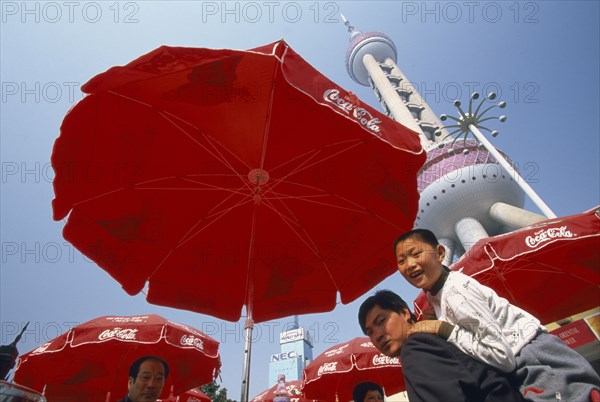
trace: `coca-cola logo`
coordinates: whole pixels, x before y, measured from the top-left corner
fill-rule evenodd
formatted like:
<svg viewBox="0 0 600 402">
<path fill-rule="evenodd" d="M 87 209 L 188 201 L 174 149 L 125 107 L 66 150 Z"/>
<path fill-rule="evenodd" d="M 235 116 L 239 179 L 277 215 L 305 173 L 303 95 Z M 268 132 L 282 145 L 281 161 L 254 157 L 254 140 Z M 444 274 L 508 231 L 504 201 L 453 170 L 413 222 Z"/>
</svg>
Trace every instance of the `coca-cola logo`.
<svg viewBox="0 0 600 402">
<path fill-rule="evenodd" d="M 533 236 L 526 236 L 525 243 L 528 247 L 533 248 L 537 247 L 540 244 L 555 238 L 571 238 L 575 236 L 572 232 L 567 229 L 567 226 L 557 227 L 544 229 L 534 233 Z"/>
<path fill-rule="evenodd" d="M 136 335 L 139 329 L 124 329 L 117 327 L 113 329 L 108 329 L 102 332 L 98 337 L 99 340 L 105 340 L 114 338 L 124 340 L 132 340 L 136 339 Z"/>
<path fill-rule="evenodd" d="M 380 354 L 373 356 L 372 362 L 374 366 L 385 365 L 400 365 L 400 359 L 397 357 L 390 357 Z"/>
<path fill-rule="evenodd" d="M 330 363 L 326 363 L 319 367 L 318 372 L 318 376 L 319 376 L 324 373 L 330 372 L 334 372 L 336 371 L 337 363 L 339 362 L 328 362 Z"/>
<path fill-rule="evenodd" d="M 192 346 L 199 350 L 203 350 L 203 340 L 200 338 L 196 337 L 192 335 L 183 335 L 181 339 L 181 345 L 188 346 Z"/>
<path fill-rule="evenodd" d="M 340 95 L 340 91 L 336 89 L 327 89 L 323 95 L 323 99 L 329 103 L 333 104 L 334 106 L 348 114 L 352 112 L 352 116 L 363 126 L 375 133 L 379 133 L 381 129 L 378 124 L 382 122 L 379 118 L 375 117 L 367 110 L 357 106 L 352 102 L 348 96 L 341 98 Z"/>
<path fill-rule="evenodd" d="M 329 350 L 325 352 L 324 351 L 325 356 L 330 357 L 336 355 L 341 354 L 345 351 L 344 350 L 350 345 L 346 344 L 337 348 Z"/>
</svg>

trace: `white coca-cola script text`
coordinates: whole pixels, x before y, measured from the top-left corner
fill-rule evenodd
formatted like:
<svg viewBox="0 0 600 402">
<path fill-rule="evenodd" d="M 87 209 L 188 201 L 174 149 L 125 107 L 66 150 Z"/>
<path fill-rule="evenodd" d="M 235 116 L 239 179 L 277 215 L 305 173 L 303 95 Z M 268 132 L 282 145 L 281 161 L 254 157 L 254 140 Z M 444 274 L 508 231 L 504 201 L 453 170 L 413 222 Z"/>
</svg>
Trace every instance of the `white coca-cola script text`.
<svg viewBox="0 0 600 402">
<path fill-rule="evenodd" d="M 318 376 L 319 376 L 324 373 L 330 372 L 334 372 L 336 370 L 337 364 L 339 362 L 328 362 L 330 363 L 326 363 L 319 367 L 318 372 Z"/>
<path fill-rule="evenodd" d="M 103 331 L 98 337 L 99 340 L 104 340 L 114 338 L 125 340 L 132 340 L 136 339 L 136 335 L 139 329 L 123 329 L 117 326 L 116 328 Z"/>
<path fill-rule="evenodd" d="M 184 345 L 188 346 L 192 346 L 199 350 L 203 350 L 203 340 L 200 338 L 196 337 L 192 335 L 183 335 L 181 339 L 181 344 Z"/>
<path fill-rule="evenodd" d="M 353 103 L 352 103 L 348 97 L 340 98 L 340 92 L 336 89 L 329 89 L 324 92 L 323 96 L 324 100 L 332 104 L 346 113 L 352 115 L 359 123 L 375 133 L 380 133 L 380 128 L 378 124 L 382 122 L 379 118 L 373 117 L 371 113 L 365 109 L 357 106 Z"/>
<path fill-rule="evenodd" d="M 400 365 L 400 359 L 397 357 L 389 357 L 381 354 L 373 356 L 372 362 L 374 366 L 383 365 Z"/>
<path fill-rule="evenodd" d="M 536 232 L 533 236 L 526 236 L 525 243 L 528 247 L 533 248 L 537 247 L 541 243 L 557 238 L 571 238 L 575 236 L 571 231 L 567 230 L 567 226 L 563 226 L 559 227 L 549 228 Z"/>
</svg>

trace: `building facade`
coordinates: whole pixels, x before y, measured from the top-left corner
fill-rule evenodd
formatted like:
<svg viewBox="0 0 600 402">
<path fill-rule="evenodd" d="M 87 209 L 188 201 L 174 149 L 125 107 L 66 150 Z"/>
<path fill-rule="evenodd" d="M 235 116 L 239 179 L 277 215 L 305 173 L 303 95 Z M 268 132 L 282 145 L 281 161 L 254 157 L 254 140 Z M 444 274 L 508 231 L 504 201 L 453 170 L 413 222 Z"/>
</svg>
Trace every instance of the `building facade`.
<svg viewBox="0 0 600 402">
<path fill-rule="evenodd" d="M 268 386 L 270 387 L 277 383 L 278 374 L 284 374 L 286 377 L 286 381 L 298 380 L 302 380 L 302 371 L 313 359 L 313 348 L 314 344 L 309 331 L 303 328 L 295 326 L 295 328 L 280 332 L 280 353 L 272 354 L 270 358 L 269 367 Z"/>
</svg>

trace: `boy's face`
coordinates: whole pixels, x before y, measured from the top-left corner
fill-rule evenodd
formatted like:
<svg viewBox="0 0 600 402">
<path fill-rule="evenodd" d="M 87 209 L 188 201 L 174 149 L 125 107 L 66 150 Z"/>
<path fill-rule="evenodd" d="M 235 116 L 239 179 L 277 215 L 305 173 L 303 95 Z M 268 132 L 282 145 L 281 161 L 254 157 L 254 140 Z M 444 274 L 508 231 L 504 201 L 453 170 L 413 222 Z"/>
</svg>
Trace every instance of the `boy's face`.
<svg viewBox="0 0 600 402">
<path fill-rule="evenodd" d="M 391 357 L 400 356 L 401 348 L 408 335 L 406 334 L 413 324 L 410 321 L 410 314 L 407 310 L 403 310 L 399 313 L 392 310 L 383 309 L 376 304 L 367 314 L 365 318 L 365 327 L 366 333 L 375 347 L 382 353 Z"/>
<path fill-rule="evenodd" d="M 399 242 L 396 248 L 396 258 L 398 270 L 407 281 L 415 287 L 427 290 L 431 288 L 439 278 L 443 269 L 442 264 L 445 254 L 445 248 L 441 245 L 434 247 L 417 237 L 412 237 Z"/>
</svg>

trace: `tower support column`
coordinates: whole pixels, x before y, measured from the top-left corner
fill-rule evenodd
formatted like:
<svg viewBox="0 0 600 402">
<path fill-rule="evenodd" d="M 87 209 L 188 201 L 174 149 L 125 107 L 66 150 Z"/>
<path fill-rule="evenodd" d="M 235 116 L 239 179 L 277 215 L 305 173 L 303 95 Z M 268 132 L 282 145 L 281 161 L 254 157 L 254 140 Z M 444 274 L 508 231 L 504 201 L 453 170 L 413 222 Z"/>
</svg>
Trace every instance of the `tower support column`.
<svg viewBox="0 0 600 402">
<path fill-rule="evenodd" d="M 554 213 L 531 187 L 508 162 L 499 152 L 482 134 L 475 124 L 469 124 L 468 128 L 475 138 L 484 145 L 487 150 L 491 153 L 498 162 L 518 184 L 548 219 L 557 217 Z"/>
<path fill-rule="evenodd" d="M 402 78 L 398 86 L 410 93 L 409 98 L 409 102 L 417 104 L 423 107 L 420 120 L 422 122 L 426 122 L 437 128 L 441 131 L 441 135 L 437 136 L 432 133 L 432 137 L 428 139 L 432 142 L 440 141 L 449 134 L 447 130 L 443 128 L 441 123 L 420 93 L 408 79 L 401 70 L 391 58 L 387 58 L 384 63 L 393 66 L 391 71 L 392 75 Z"/>
<path fill-rule="evenodd" d="M 455 230 L 458 237 L 460 241 L 466 252 L 479 240 L 489 236 L 487 232 L 480 222 L 475 219 L 470 217 L 466 217 L 456 222 L 455 226 Z"/>
<path fill-rule="evenodd" d="M 451 265 L 452 263 L 455 251 L 455 244 L 454 240 L 447 238 L 441 238 L 437 240 L 439 241 L 439 243 L 445 248 L 446 252 L 445 257 L 443 261 L 443 264 L 447 266 Z"/>
<path fill-rule="evenodd" d="M 421 129 L 410 112 L 389 81 L 375 59 L 371 54 L 365 54 L 362 60 L 374 84 L 379 91 L 383 100 L 386 104 L 395 120 L 419 134 L 423 148 L 426 148 L 430 143 L 423 133 Z"/>
<path fill-rule="evenodd" d="M 497 222 L 515 229 L 517 229 L 528 226 L 547 219 L 545 216 L 538 214 L 501 202 L 497 202 L 491 206 L 489 213 L 491 218 Z"/>
</svg>

